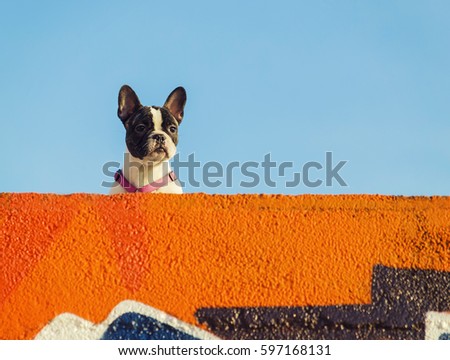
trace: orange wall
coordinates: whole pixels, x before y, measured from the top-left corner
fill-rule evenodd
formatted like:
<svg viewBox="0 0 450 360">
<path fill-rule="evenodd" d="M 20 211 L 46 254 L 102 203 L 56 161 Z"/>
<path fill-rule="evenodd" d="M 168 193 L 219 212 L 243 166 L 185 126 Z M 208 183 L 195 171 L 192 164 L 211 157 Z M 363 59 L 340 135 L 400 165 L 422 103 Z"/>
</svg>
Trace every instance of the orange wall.
<svg viewBox="0 0 450 360">
<path fill-rule="evenodd" d="M 70 195 L 0 194 L 0 339 L 31 339 L 54 317 L 64 312 L 70 312 L 96 323 L 103 321 L 114 306 L 126 298 L 140 301 L 197 326 L 194 314 L 197 309 L 207 307 L 370 304 L 371 272 L 375 264 L 403 268 L 450 270 L 450 197 L 439 197 L 331 196 L 210 195 L 198 194 L 175 195 L 139 194 L 111 196 L 79 194 Z"/>
</svg>

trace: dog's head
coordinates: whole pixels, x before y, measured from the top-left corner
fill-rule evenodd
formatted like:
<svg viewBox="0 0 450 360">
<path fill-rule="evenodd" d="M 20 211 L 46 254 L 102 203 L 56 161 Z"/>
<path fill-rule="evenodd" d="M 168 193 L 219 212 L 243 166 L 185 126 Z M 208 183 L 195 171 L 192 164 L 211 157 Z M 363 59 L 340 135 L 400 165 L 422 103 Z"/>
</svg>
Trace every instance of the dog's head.
<svg viewBox="0 0 450 360">
<path fill-rule="evenodd" d="M 178 142 L 178 128 L 183 118 L 186 99 L 186 92 L 183 87 L 179 87 L 172 91 L 162 107 L 154 106 L 142 106 L 138 97 L 131 87 L 125 85 L 119 90 L 118 105 L 118 115 L 122 122 L 126 130 L 126 145 L 130 153 L 133 157 L 157 163 L 171 158 L 175 155 Z"/>
</svg>

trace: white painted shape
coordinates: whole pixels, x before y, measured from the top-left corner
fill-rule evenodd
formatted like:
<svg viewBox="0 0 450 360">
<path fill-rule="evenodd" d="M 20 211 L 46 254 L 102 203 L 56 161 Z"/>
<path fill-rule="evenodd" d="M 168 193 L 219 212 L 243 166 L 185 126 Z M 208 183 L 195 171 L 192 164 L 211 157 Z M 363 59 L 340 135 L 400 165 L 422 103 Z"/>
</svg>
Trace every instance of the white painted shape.
<svg viewBox="0 0 450 360">
<path fill-rule="evenodd" d="M 39 332 L 35 338 L 37 340 L 91 340 L 100 339 L 107 329 L 117 318 L 126 313 L 132 312 L 147 316 L 173 327 L 178 330 L 197 338 L 207 340 L 217 340 L 218 338 L 210 333 L 178 319 L 164 312 L 142 303 L 130 300 L 127 300 L 120 303 L 111 311 L 106 320 L 99 324 L 96 324 L 70 313 L 64 313 L 57 316 L 46 326 Z"/>
<path fill-rule="evenodd" d="M 446 333 L 450 334 L 450 312 L 427 312 L 425 320 L 425 340 L 437 340 L 442 334 Z"/>
</svg>

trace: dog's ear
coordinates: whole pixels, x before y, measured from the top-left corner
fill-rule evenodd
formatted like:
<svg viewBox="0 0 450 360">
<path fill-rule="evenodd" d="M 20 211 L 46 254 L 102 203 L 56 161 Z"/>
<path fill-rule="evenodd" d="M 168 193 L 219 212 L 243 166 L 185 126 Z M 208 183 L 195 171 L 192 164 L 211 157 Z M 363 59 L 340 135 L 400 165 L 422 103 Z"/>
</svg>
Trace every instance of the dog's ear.
<svg viewBox="0 0 450 360">
<path fill-rule="evenodd" d="M 185 89 L 182 87 L 178 87 L 172 91 L 168 97 L 164 105 L 171 113 L 175 118 L 179 124 L 181 123 L 184 115 L 184 107 L 186 103 L 187 97 Z"/>
<path fill-rule="evenodd" d="M 123 85 L 119 91 L 118 102 L 118 116 L 122 121 L 125 125 L 125 123 L 133 113 L 137 111 L 142 106 L 136 94 L 131 87 L 127 85 Z"/>
</svg>

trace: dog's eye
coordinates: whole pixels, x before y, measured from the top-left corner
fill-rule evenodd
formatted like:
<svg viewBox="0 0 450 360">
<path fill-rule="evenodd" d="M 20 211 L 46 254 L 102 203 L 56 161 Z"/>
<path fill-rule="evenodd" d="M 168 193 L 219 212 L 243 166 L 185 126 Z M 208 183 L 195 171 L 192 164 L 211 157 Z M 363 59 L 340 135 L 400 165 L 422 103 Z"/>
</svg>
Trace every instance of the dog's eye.
<svg viewBox="0 0 450 360">
<path fill-rule="evenodd" d="M 139 124 L 141 125 L 136 126 L 135 129 L 137 132 L 141 132 L 145 131 L 146 128 L 145 125 Z"/>
<path fill-rule="evenodd" d="M 177 130 L 178 129 L 174 126 L 170 126 L 169 129 L 170 132 L 175 133 Z"/>
</svg>

